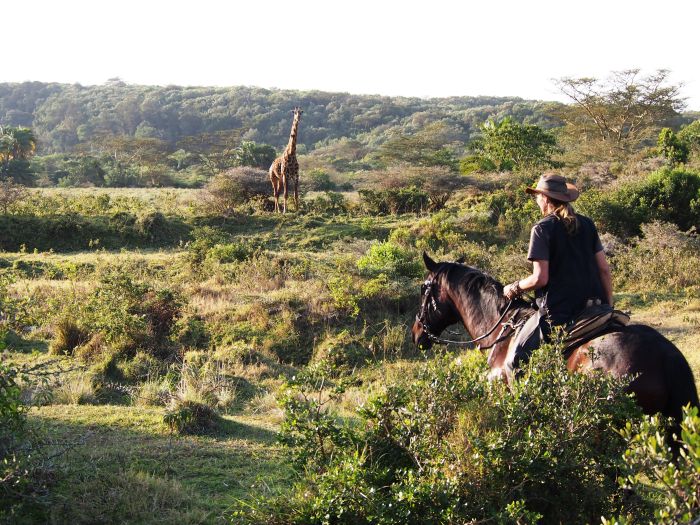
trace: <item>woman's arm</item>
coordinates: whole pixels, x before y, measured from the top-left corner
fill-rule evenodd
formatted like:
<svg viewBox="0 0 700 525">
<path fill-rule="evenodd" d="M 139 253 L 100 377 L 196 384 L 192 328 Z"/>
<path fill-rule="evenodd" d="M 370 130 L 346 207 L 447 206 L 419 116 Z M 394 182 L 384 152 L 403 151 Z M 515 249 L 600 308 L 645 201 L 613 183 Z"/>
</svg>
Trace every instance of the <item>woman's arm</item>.
<svg viewBox="0 0 700 525">
<path fill-rule="evenodd" d="M 598 269 L 602 286 L 609 305 L 613 306 L 612 280 L 612 276 L 610 268 L 603 250 L 601 250 L 595 253 L 595 259 Z"/>
<path fill-rule="evenodd" d="M 521 280 L 515 282 L 504 287 L 504 296 L 510 300 L 515 298 L 525 292 L 538 289 L 544 287 L 548 283 L 549 273 L 549 260 L 533 260 L 533 273 L 529 276 Z"/>
</svg>

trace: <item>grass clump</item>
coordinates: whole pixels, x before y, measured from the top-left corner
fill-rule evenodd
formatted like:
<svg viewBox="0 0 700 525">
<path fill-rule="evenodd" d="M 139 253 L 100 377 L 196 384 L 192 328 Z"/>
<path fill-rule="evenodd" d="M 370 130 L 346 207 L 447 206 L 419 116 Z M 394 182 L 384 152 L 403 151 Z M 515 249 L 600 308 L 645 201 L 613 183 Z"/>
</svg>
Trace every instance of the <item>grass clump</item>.
<svg viewBox="0 0 700 525">
<path fill-rule="evenodd" d="M 56 324 L 54 337 L 49 346 L 49 353 L 56 355 L 72 355 L 77 348 L 88 341 L 89 335 L 85 329 L 81 328 L 73 318 L 69 317 L 62 317 Z"/>
<path fill-rule="evenodd" d="M 164 421 L 172 431 L 181 434 L 202 434 L 211 432 L 217 429 L 219 426 L 221 418 L 214 409 L 201 402 L 186 400 L 175 400 L 164 416 Z"/>
</svg>

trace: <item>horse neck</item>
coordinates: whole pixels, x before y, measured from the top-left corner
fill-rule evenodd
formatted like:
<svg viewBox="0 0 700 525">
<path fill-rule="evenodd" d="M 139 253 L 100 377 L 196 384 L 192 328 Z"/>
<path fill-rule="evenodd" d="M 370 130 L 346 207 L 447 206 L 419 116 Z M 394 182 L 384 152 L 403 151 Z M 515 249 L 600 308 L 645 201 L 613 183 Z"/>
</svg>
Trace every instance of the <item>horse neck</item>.
<svg viewBox="0 0 700 525">
<path fill-rule="evenodd" d="M 497 322 L 500 316 L 503 299 L 497 296 L 495 291 L 481 289 L 481 293 L 469 293 L 469 280 L 461 280 L 454 286 L 449 286 L 447 292 L 465 328 L 473 339 L 489 332 Z M 497 330 L 483 341 L 482 345 L 488 344 L 499 336 Z"/>
</svg>

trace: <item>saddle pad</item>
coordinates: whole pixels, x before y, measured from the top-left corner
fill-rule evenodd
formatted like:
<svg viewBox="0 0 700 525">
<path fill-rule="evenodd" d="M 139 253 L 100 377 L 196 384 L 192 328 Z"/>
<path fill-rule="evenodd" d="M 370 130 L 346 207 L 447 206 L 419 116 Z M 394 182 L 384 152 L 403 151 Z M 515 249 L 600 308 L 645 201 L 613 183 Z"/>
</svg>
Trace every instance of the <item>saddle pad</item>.
<svg viewBox="0 0 700 525">
<path fill-rule="evenodd" d="M 629 323 L 630 319 L 629 315 L 619 310 L 614 310 L 611 306 L 600 304 L 595 304 L 588 307 L 566 327 L 567 337 L 565 342 L 566 350 L 570 350 L 583 343 L 594 338 L 610 328 L 618 326 L 625 326 Z"/>
</svg>

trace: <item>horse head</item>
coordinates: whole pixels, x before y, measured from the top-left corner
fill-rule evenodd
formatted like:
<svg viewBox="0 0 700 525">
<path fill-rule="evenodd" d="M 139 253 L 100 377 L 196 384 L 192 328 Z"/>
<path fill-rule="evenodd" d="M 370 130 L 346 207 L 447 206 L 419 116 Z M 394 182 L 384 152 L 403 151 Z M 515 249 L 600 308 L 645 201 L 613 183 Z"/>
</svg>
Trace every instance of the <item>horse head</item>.
<svg viewBox="0 0 700 525">
<path fill-rule="evenodd" d="M 412 336 L 414 344 L 420 349 L 429 349 L 435 340 L 446 327 L 459 321 L 459 317 L 445 285 L 445 275 L 451 263 L 438 263 L 434 261 L 424 252 L 423 257 L 425 265 L 429 273 L 421 287 L 421 303 L 412 328 Z"/>
</svg>

